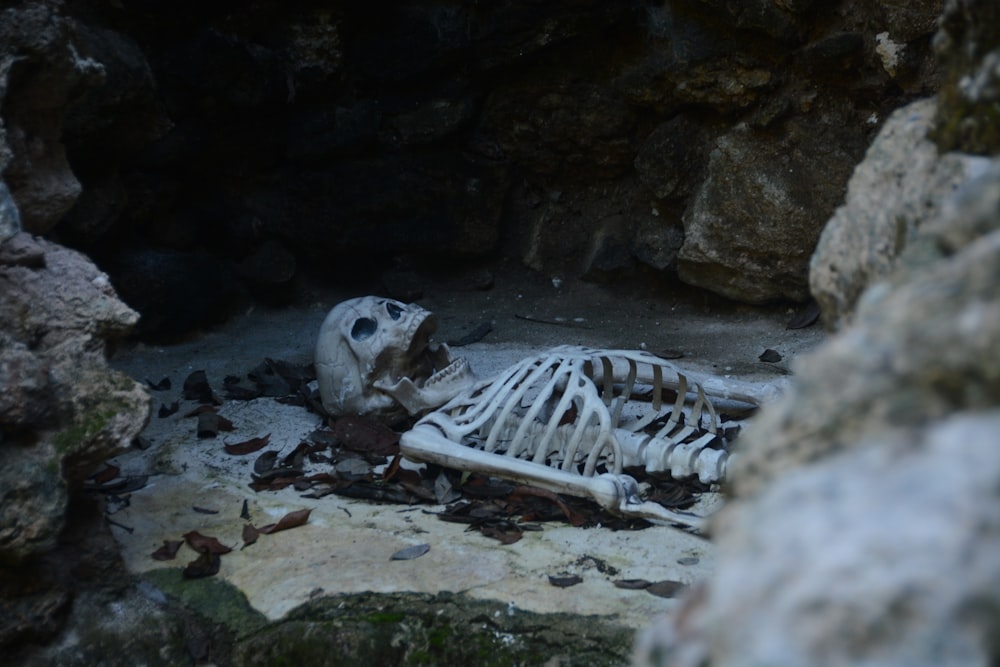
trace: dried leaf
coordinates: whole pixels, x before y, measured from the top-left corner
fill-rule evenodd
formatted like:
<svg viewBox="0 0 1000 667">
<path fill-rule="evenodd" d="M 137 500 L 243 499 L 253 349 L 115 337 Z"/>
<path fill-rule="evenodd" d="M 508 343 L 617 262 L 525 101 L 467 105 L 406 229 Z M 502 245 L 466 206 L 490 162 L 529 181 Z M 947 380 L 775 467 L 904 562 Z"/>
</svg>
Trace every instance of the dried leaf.
<svg viewBox="0 0 1000 667">
<path fill-rule="evenodd" d="M 202 438 L 215 438 L 219 431 L 233 431 L 235 428 L 232 422 L 213 411 L 206 411 L 198 414 L 197 437 Z"/>
<path fill-rule="evenodd" d="M 400 550 L 392 554 L 391 560 L 410 560 L 418 558 L 429 552 L 430 548 L 430 544 L 417 544 Z"/>
<path fill-rule="evenodd" d="M 312 509 L 303 509 L 288 513 L 277 522 L 258 529 L 260 533 L 269 534 L 301 526 L 307 523 L 310 514 Z"/>
<path fill-rule="evenodd" d="M 576 527 L 583 526 L 586 522 L 586 518 L 573 510 L 555 493 L 546 489 L 528 486 L 521 486 L 516 488 L 511 495 L 514 497 L 532 496 L 544 499 L 555 503 L 563 513 L 570 524 Z"/>
<path fill-rule="evenodd" d="M 499 524 L 484 524 L 480 526 L 480 532 L 484 535 L 496 539 L 505 545 L 514 543 L 520 540 L 524 533 L 514 524 L 510 522 L 504 522 Z"/>
<path fill-rule="evenodd" d="M 158 411 L 158 418 L 165 418 L 170 416 L 176 413 L 179 409 L 179 401 L 173 401 L 169 406 L 162 402 Z"/>
<path fill-rule="evenodd" d="M 243 525 L 242 536 L 244 543 L 241 550 L 255 543 L 260 535 L 260 531 L 255 528 L 251 523 L 247 523 Z"/>
<path fill-rule="evenodd" d="M 224 554 L 230 552 L 232 549 L 222 544 L 214 537 L 203 535 L 196 531 L 190 531 L 183 535 L 190 547 L 196 551 L 202 553 Z"/>
<path fill-rule="evenodd" d="M 670 598 L 674 597 L 687 586 L 681 582 L 669 580 L 664 580 L 650 584 L 645 590 L 650 593 L 659 597 Z"/>
<path fill-rule="evenodd" d="M 814 324 L 819 319 L 820 313 L 820 308 L 817 301 L 813 300 L 806 304 L 800 312 L 796 313 L 786 325 L 786 329 L 799 329 L 808 327 Z"/>
<path fill-rule="evenodd" d="M 368 454 L 383 456 L 395 456 L 399 451 L 398 443 L 400 435 L 382 423 L 361 417 L 349 417 L 339 418 L 333 426 L 333 433 L 343 448 Z"/>
<path fill-rule="evenodd" d="M 240 517 L 245 520 L 249 520 L 250 518 L 249 510 L 248 505 L 248 500 L 244 499 L 241 510 Z"/>
<path fill-rule="evenodd" d="M 768 348 L 758 357 L 759 361 L 767 363 L 776 363 L 782 361 L 782 356 L 776 351 L 772 349 Z"/>
<path fill-rule="evenodd" d="M 161 561 L 173 560 L 175 558 L 178 551 L 185 541 L 182 540 L 164 540 L 163 545 L 151 554 L 151 557 L 156 560 Z"/>
<path fill-rule="evenodd" d="M 105 463 L 103 468 L 99 471 L 93 474 L 89 479 L 94 483 L 98 485 L 102 485 L 117 477 L 120 473 L 120 468 L 110 463 Z"/>
<path fill-rule="evenodd" d="M 203 552 L 198 558 L 187 565 L 182 572 L 184 578 L 190 579 L 203 578 L 217 574 L 220 568 L 221 559 L 218 554 L 207 552 Z"/>
<path fill-rule="evenodd" d="M 227 454 L 234 455 L 246 455 L 258 451 L 268 444 L 270 436 L 270 432 L 264 436 L 254 438 L 238 443 L 224 445 L 224 449 Z"/>
<path fill-rule="evenodd" d="M 147 379 L 146 383 L 149 388 L 154 391 L 162 391 L 169 390 L 172 385 L 171 381 L 169 377 L 163 377 L 160 381 L 155 383 Z"/>
<path fill-rule="evenodd" d="M 258 475 L 262 475 L 272 470 L 277 460 L 279 452 L 276 450 L 268 450 L 258 456 L 254 463 L 254 473 Z"/>
<path fill-rule="evenodd" d="M 192 510 L 198 513 L 203 514 L 214 515 L 219 513 L 218 510 L 211 509 L 197 506 L 192 506 Z"/>
<path fill-rule="evenodd" d="M 479 341 L 492 331 L 492 324 L 488 321 L 484 321 L 474 329 L 468 333 L 457 339 L 448 341 L 448 345 L 452 347 L 459 347 L 468 345 Z"/>
<path fill-rule="evenodd" d="M 184 381 L 183 386 L 183 396 L 185 400 L 191 400 L 206 404 L 218 404 L 219 402 L 215 396 L 208 382 L 206 374 L 204 370 L 193 371 Z"/>
<path fill-rule="evenodd" d="M 615 587 L 622 589 L 635 590 L 639 590 L 648 588 L 652 582 L 644 579 L 620 579 L 613 582 Z"/>
<path fill-rule="evenodd" d="M 577 575 L 557 576 L 550 576 L 548 578 L 550 584 L 557 587 L 564 588 L 576 585 L 583 581 L 582 577 Z"/>
</svg>

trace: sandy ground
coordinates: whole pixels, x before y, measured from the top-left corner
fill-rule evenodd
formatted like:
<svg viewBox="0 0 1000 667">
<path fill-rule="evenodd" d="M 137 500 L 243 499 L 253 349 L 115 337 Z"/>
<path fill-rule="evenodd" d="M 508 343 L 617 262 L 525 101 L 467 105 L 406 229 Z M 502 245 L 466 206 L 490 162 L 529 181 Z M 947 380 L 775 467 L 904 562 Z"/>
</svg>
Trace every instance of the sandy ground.
<svg viewBox="0 0 1000 667">
<path fill-rule="evenodd" d="M 463 592 L 473 597 L 501 601 L 513 609 L 605 615 L 639 628 L 655 613 L 670 609 L 674 600 L 613 586 L 616 579 L 696 581 L 713 567 L 713 548 L 708 540 L 663 526 L 632 532 L 545 525 L 544 531 L 526 533 L 522 541 L 506 546 L 425 512 L 441 508 L 382 505 L 334 496 L 307 500 L 294 490 L 254 493 L 247 485 L 252 458 L 225 455 L 221 445 L 270 433 L 272 447 L 287 453 L 320 424 L 318 415 L 265 398 L 247 402 L 229 401 L 219 409 L 237 428 L 214 439 L 198 439 L 186 408 L 165 419 L 154 415 L 161 404 L 180 399 L 182 380 L 195 370 L 205 370 L 212 386 L 220 390 L 225 375 L 244 375 L 266 357 L 303 363 L 311 360 L 316 333 L 327 311 L 340 300 L 364 293 L 314 289 L 304 305 L 284 309 L 254 308 L 213 329 L 171 345 L 127 343 L 116 352 L 111 365 L 140 380 L 171 379 L 172 389 L 154 393 L 153 414 L 144 434 L 149 449 L 131 451 L 116 460 L 126 474 L 147 474 L 150 480 L 111 518 L 125 528 L 115 528 L 128 568 L 136 573 L 165 566 L 182 567 L 196 555 L 185 546 L 175 562 L 154 561 L 149 555 L 166 540 L 177 540 L 190 529 L 215 536 L 235 550 L 223 557 L 219 575 L 243 590 L 254 607 L 275 620 L 314 595 L 368 591 Z M 737 306 L 695 292 L 667 292 L 660 286 L 609 287 L 520 274 L 496 276 L 488 292 L 469 287 L 474 281 L 427 282 L 418 303 L 438 314 L 438 340 L 456 340 L 487 320 L 493 328 L 481 341 L 459 349 L 482 378 L 537 350 L 560 344 L 670 351 L 679 367 L 755 381 L 786 380 L 795 356 L 815 346 L 824 337 L 818 326 L 791 331 L 785 327 L 795 308 Z M 240 550 L 244 501 L 255 526 L 272 523 L 291 510 L 313 509 L 308 525 L 261 538 L 256 544 Z M 415 544 L 430 544 L 430 552 L 415 560 L 391 561 L 391 554 Z M 548 575 L 580 574 L 582 583 L 566 589 L 550 586 Z M 777 364 L 757 360 L 767 348 L 783 357 Z"/>
</svg>

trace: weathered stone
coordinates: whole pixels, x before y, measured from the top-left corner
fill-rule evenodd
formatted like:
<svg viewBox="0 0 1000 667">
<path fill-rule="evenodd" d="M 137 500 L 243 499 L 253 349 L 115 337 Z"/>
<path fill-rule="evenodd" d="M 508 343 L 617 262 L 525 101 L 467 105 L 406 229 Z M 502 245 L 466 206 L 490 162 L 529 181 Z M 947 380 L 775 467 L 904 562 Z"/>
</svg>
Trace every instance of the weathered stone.
<svg viewBox="0 0 1000 667">
<path fill-rule="evenodd" d="M 0 320 L 5 328 L 0 334 L 5 346 L 0 354 L 0 379 L 4 384 L 0 412 L 5 437 L 0 443 L 0 485 L 4 494 L 0 524 L 0 561 L 20 562 L 54 547 L 63 525 L 69 487 L 77 485 L 92 472 L 95 465 L 127 447 L 145 424 L 149 398 L 142 386 L 120 373 L 108 369 L 104 359 L 106 342 L 125 335 L 135 323 L 138 315 L 118 300 L 106 276 L 80 254 L 23 233 L 3 246 L 19 245 L 23 251 L 43 255 L 43 262 L 0 263 Z"/>
<path fill-rule="evenodd" d="M 872 283 L 889 274 L 905 246 L 920 233 L 924 222 L 938 215 L 941 201 L 986 162 L 961 154 L 939 156 L 936 146 L 925 136 L 933 121 L 936 105 L 932 98 L 910 104 L 892 114 L 885 124 L 851 177 L 845 202 L 834 214 L 824 229 L 810 263 L 810 290 L 821 306 L 823 320 L 828 329 L 837 329 L 849 323 L 858 297 Z"/>
<path fill-rule="evenodd" d="M 71 41 L 71 22 L 61 15 L 56 3 L 38 2 L 15 8 L 5 8 L 0 16 L 0 60 L 7 62 L 7 84 L 4 93 L 3 118 L 6 128 L 6 140 L 12 157 L 3 175 L 18 206 L 23 227 L 34 233 L 42 233 L 52 228 L 73 204 L 81 191 L 81 186 L 70 168 L 61 139 L 63 121 L 67 106 L 84 90 L 102 80 L 103 70 L 100 64 L 79 54 Z"/>
<path fill-rule="evenodd" d="M 684 216 L 685 240 L 679 256 L 678 273 L 682 280 L 736 300 L 758 303 L 779 299 L 804 300 L 808 297 L 808 262 L 824 224 L 843 194 L 843 185 L 863 148 L 863 137 L 832 115 L 824 118 L 797 118 L 788 122 L 778 139 L 743 126 L 719 138 L 710 156 L 706 177 Z"/>
<path fill-rule="evenodd" d="M 1000 576 L 1000 452 L 995 445 L 1000 415 L 996 409 L 983 413 L 962 413 L 926 430 L 903 429 L 861 439 L 856 449 L 808 468 L 788 473 L 753 501 L 729 507 L 719 530 L 720 565 L 701 601 L 702 609 L 694 623 L 676 631 L 702 632 L 706 643 L 699 652 L 685 645 L 683 659 L 644 663 L 688 667 L 699 664 L 691 653 L 708 652 L 713 666 L 738 667 L 758 665 L 880 665 L 890 667 L 933 667 L 946 664 L 990 665 L 996 657 L 994 639 L 1000 624 L 995 612 L 1000 599 L 995 583 Z M 669 635 L 659 638 L 668 654 L 672 649 Z"/>
<path fill-rule="evenodd" d="M 555 182 L 597 177 L 605 179 L 624 174 L 634 161 L 635 149 L 631 136 L 635 123 L 634 115 L 621 98 L 604 88 L 588 82 L 556 82 L 501 89 L 492 94 L 485 106 L 482 131 L 493 138 L 507 158 Z"/>
<path fill-rule="evenodd" d="M 656 128 L 643 143 L 635 159 L 634 165 L 642 183 L 657 198 L 678 198 L 688 196 L 701 181 L 704 171 L 705 140 L 703 129 L 688 116 L 679 115 Z"/>
<path fill-rule="evenodd" d="M 996 3 L 985 0 L 962 2 L 958 0 L 948 0 L 933 45 L 942 63 L 944 75 L 934 137 L 942 151 L 959 150 L 979 154 L 994 155 L 1000 152 L 1000 34 L 1000 9 Z"/>
<path fill-rule="evenodd" d="M 21 231 L 20 218 L 17 207 L 10 194 L 9 190 L 4 182 L 0 179 L 0 245 L 16 235 Z M 2 144 L 3 136 L 0 136 L 0 144 Z"/>
</svg>

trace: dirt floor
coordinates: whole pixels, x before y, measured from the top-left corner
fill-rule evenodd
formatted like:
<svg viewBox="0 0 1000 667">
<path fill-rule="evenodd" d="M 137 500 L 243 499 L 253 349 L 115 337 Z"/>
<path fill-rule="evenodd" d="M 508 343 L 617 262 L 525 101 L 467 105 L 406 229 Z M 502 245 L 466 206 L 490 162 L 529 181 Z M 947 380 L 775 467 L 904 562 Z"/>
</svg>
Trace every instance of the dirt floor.
<svg viewBox="0 0 1000 667">
<path fill-rule="evenodd" d="M 507 546 L 437 518 L 440 507 L 386 505 L 337 496 L 309 499 L 293 489 L 254 492 L 248 488 L 253 459 L 224 453 L 222 445 L 269 434 L 271 447 L 284 456 L 323 423 L 318 414 L 268 398 L 224 402 L 218 413 L 235 423 L 235 430 L 210 439 L 197 438 L 189 404 L 169 416 L 157 416 L 158 409 L 179 399 L 185 377 L 203 369 L 211 386 L 221 389 L 226 375 L 244 376 L 266 357 L 296 363 L 310 363 L 319 326 L 329 309 L 341 300 L 377 291 L 377 285 L 363 291 L 310 288 L 300 306 L 280 309 L 255 306 L 217 327 L 173 344 L 123 343 L 111 364 L 139 380 L 155 383 L 170 377 L 172 389 L 153 391 L 153 414 L 144 434 L 146 448 L 129 452 L 113 461 L 123 473 L 148 479 L 112 517 L 128 568 L 137 574 L 183 566 L 197 554 L 185 546 L 175 561 L 161 562 L 150 557 L 166 540 L 179 540 L 191 530 L 215 537 L 235 550 L 223 556 L 219 577 L 241 590 L 255 609 L 274 621 L 319 594 L 454 592 L 538 613 L 600 614 L 633 629 L 644 626 L 652 614 L 669 610 L 674 601 L 617 586 L 616 579 L 693 583 L 710 571 L 715 558 L 710 540 L 657 525 L 637 532 L 550 524 Z M 785 325 L 801 312 L 796 306 L 753 307 L 733 304 L 693 290 L 647 283 L 611 287 L 502 270 L 455 279 L 413 278 L 408 284 L 421 293 L 418 303 L 438 315 L 438 341 L 455 341 L 489 321 L 491 330 L 477 342 L 455 348 L 483 378 L 540 349 L 562 344 L 647 350 L 669 357 L 678 367 L 759 382 L 787 382 L 795 357 L 817 345 L 824 336 L 819 326 L 788 330 Z M 240 549 L 242 524 L 264 525 L 303 508 L 313 511 L 307 524 Z M 399 550 L 428 545 L 427 554 L 413 560 L 390 561 Z M 557 589 L 547 577 L 580 576 L 579 586 Z M 769 348 L 781 358 L 767 363 L 758 359 Z"/>
</svg>

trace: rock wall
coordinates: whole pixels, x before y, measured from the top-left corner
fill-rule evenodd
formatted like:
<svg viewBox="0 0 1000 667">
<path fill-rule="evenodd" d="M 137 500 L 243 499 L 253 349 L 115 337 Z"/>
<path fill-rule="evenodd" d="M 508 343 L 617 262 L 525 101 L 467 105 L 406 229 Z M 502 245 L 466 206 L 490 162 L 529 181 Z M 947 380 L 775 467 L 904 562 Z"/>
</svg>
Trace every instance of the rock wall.
<svg viewBox="0 0 1000 667">
<path fill-rule="evenodd" d="M 1000 156 L 985 140 L 998 130 L 997 116 L 974 114 L 955 125 L 955 91 L 945 89 L 938 98 L 915 102 L 891 117 L 852 178 L 846 204 L 831 218 L 812 262 L 812 279 L 828 322 L 839 331 L 811 355 L 797 360 L 793 383 L 785 397 L 764 409 L 741 439 L 741 453 L 731 460 L 733 500 L 715 521 L 714 532 L 719 548 L 719 569 L 676 616 L 650 629 L 640 646 L 637 664 L 728 667 L 758 665 L 994 665 L 1000 658 L 1000 590 L 1000 451 L 996 446 L 1000 417 Z M 971 81 L 990 69 L 1000 46 L 994 2 L 948 2 L 937 41 L 963 53 L 943 52 L 949 81 Z M 954 152 L 957 126 L 966 127 L 962 147 L 978 154 Z M 956 24 L 964 27 L 962 47 L 954 39 Z"/>
<path fill-rule="evenodd" d="M 741 8 L 713 0 L 662 2 L 506 2 L 412 1 L 376 7 L 261 1 L 251 7 L 144 2 L 108 3 L 29 0 L 3 10 L 2 115 L 10 150 L 4 175 L 28 232 L 45 233 L 94 257 L 129 303 L 144 313 L 177 313 L 140 326 L 167 333 L 195 326 L 248 292 L 280 295 L 297 273 L 341 281 L 404 263 L 433 266 L 441 259 L 511 257 L 547 274 L 605 279 L 645 267 L 745 302 L 808 298 L 808 256 L 873 133 L 894 108 L 937 87 L 930 42 L 941 3 L 781 2 L 758 0 Z"/>
</svg>

